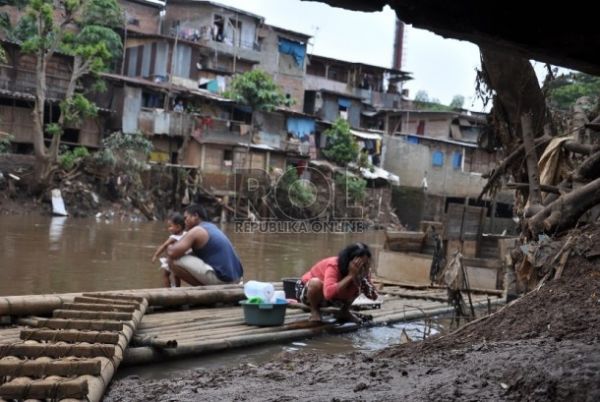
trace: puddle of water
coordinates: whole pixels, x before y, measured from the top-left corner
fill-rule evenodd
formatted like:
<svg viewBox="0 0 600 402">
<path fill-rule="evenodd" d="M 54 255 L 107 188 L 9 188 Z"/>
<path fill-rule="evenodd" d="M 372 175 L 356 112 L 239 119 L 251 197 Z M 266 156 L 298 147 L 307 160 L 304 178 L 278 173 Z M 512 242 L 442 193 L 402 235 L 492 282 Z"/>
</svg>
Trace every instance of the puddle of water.
<svg viewBox="0 0 600 402">
<path fill-rule="evenodd" d="M 352 333 L 338 335 L 322 336 L 279 344 L 266 345 L 249 348 L 238 349 L 192 358 L 162 362 L 158 364 L 120 368 L 115 375 L 117 379 L 133 375 L 148 379 L 160 379 L 175 375 L 180 371 L 198 368 L 208 369 L 215 368 L 229 368 L 245 364 L 259 365 L 271 361 L 276 361 L 283 352 L 296 353 L 305 351 L 329 354 L 340 354 L 354 352 L 374 352 L 390 346 L 406 342 L 405 335 L 414 341 L 419 341 L 429 336 L 447 332 L 450 328 L 450 317 L 435 317 L 427 322 L 423 320 L 403 323 L 397 323 L 389 326 L 365 328 Z"/>
</svg>

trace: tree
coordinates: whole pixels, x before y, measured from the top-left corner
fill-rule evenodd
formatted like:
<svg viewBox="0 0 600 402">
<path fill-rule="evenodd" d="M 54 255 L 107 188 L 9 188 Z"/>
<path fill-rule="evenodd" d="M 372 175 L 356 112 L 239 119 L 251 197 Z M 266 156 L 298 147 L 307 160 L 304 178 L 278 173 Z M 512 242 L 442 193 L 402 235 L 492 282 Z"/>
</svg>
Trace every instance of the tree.
<svg viewBox="0 0 600 402">
<path fill-rule="evenodd" d="M 103 90 L 103 84 L 98 78 L 98 74 L 109 69 L 111 62 L 120 56 L 122 49 L 122 41 L 115 29 L 123 25 L 123 14 L 116 0 L 28 0 L 26 13 L 9 32 L 9 38 L 20 43 L 22 52 L 34 54 L 36 61 L 36 87 L 33 116 L 34 123 L 33 142 L 36 161 L 35 176 L 37 189 L 42 190 L 49 184 L 58 162 L 58 152 L 62 133 L 66 124 L 78 123 L 81 119 L 95 115 L 97 111 L 96 106 L 86 98 L 86 88 L 93 90 Z M 58 53 L 71 57 L 71 74 L 64 97 L 60 104 L 60 115 L 57 122 L 46 124 L 45 110 L 47 87 L 47 67 L 53 56 Z M 95 79 L 94 85 L 82 85 L 81 80 L 88 77 Z M 51 144 L 48 148 L 44 141 L 44 133 L 52 134 Z"/>
<path fill-rule="evenodd" d="M 322 151 L 326 158 L 331 160 L 340 166 L 344 166 L 351 162 L 357 161 L 359 150 L 358 145 L 351 133 L 349 124 L 345 119 L 338 118 L 331 128 L 327 129 L 323 134 L 328 137 L 328 147 Z"/>
<path fill-rule="evenodd" d="M 414 101 L 417 102 L 426 103 L 430 102 L 429 96 L 426 90 L 419 90 L 415 95 Z"/>
<path fill-rule="evenodd" d="M 438 98 L 430 98 L 427 92 L 423 90 L 419 90 L 416 94 L 414 100 L 415 108 L 420 110 L 435 111 L 451 111 L 452 109 L 447 106 L 442 104 Z"/>
<path fill-rule="evenodd" d="M 229 89 L 224 95 L 236 102 L 250 107 L 252 115 L 251 120 L 251 124 L 250 137 L 246 154 L 250 153 L 249 148 L 253 140 L 256 123 L 256 111 L 273 111 L 276 107 L 284 105 L 287 106 L 291 105 L 292 101 L 284 96 L 280 88 L 272 79 L 270 75 L 260 69 L 253 70 L 237 75 L 232 81 Z M 250 168 L 252 163 L 250 158 Z M 249 157 L 252 158 L 252 153 Z"/>
<path fill-rule="evenodd" d="M 462 109 L 464 104 L 465 99 L 464 96 L 460 95 L 455 95 L 452 99 L 449 105 L 450 108 L 455 109 Z"/>
<path fill-rule="evenodd" d="M 600 77 L 592 76 L 584 73 L 574 72 L 558 76 L 555 80 L 548 82 L 548 87 L 549 101 L 550 105 L 556 108 L 564 110 L 569 110 L 575 103 L 578 98 L 589 95 L 596 104 L 600 95 Z"/>
</svg>

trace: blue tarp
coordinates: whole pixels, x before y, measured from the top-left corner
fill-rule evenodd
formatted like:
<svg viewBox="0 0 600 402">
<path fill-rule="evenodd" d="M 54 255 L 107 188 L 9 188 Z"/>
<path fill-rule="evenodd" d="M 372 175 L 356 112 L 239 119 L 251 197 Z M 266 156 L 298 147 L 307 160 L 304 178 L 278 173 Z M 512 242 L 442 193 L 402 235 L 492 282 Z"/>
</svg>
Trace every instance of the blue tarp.
<svg viewBox="0 0 600 402">
<path fill-rule="evenodd" d="M 419 138 L 414 136 L 409 135 L 409 136 L 406 137 L 406 141 L 413 144 L 419 144 Z"/>
<path fill-rule="evenodd" d="M 298 66 L 303 66 L 305 56 L 306 48 L 306 44 L 298 42 L 289 40 L 284 38 L 279 38 L 279 52 L 285 54 L 291 55 L 295 61 Z"/>
<path fill-rule="evenodd" d="M 301 118 L 289 117 L 287 120 L 287 131 L 291 133 L 296 137 L 301 139 L 315 132 L 315 119 Z"/>
<path fill-rule="evenodd" d="M 338 105 L 347 109 L 349 109 L 351 105 L 351 100 L 343 98 L 339 98 L 338 101 Z"/>
<path fill-rule="evenodd" d="M 218 93 L 219 91 L 218 81 L 216 80 L 212 80 L 207 83 L 207 90 L 211 92 L 212 93 Z"/>
</svg>

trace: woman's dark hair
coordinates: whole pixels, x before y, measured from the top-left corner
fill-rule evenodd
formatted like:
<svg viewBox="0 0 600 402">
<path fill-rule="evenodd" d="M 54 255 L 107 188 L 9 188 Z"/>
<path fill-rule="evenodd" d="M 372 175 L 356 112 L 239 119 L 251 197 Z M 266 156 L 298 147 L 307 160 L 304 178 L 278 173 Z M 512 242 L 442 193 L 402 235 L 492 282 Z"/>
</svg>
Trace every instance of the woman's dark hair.
<svg viewBox="0 0 600 402">
<path fill-rule="evenodd" d="M 208 219 L 208 215 L 205 209 L 202 205 L 198 204 L 191 204 L 184 210 L 190 215 L 196 215 L 203 221 L 207 221 Z"/>
<path fill-rule="evenodd" d="M 365 256 L 371 258 L 372 254 L 369 248 L 366 244 L 359 242 L 350 245 L 342 249 L 338 255 L 338 266 L 343 277 L 348 276 L 350 262 L 355 258 Z"/>
<path fill-rule="evenodd" d="M 179 226 L 183 228 L 185 228 L 185 221 L 184 217 L 181 213 L 177 212 L 174 212 L 169 215 L 168 220 L 174 224 Z"/>
</svg>

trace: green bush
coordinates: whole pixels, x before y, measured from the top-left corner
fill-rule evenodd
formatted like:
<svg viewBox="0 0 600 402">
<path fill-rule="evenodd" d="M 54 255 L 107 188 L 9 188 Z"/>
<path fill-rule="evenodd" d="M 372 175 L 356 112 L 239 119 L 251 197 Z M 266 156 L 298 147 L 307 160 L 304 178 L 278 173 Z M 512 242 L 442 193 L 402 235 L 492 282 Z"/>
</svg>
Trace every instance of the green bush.
<svg viewBox="0 0 600 402">
<path fill-rule="evenodd" d="M 68 150 L 63 153 L 59 154 L 59 163 L 62 168 L 66 170 L 70 170 L 79 162 L 89 155 L 87 148 L 83 147 L 77 147 L 72 150 Z"/>
<path fill-rule="evenodd" d="M 327 148 L 323 150 L 323 153 L 326 158 L 341 166 L 345 166 L 349 163 L 357 160 L 359 153 L 358 145 L 351 133 L 349 123 L 343 119 L 337 119 L 330 129 L 326 130 L 324 133 L 329 139 Z"/>
<path fill-rule="evenodd" d="M 103 149 L 94 155 L 94 159 L 102 165 L 108 166 L 113 169 L 131 172 L 140 172 L 147 169 L 147 165 L 146 161 L 153 148 L 152 143 L 143 135 L 139 133 L 135 134 L 124 134 L 120 132 L 116 132 L 102 140 Z"/>
<path fill-rule="evenodd" d="M 10 135 L 4 136 L 0 136 L 0 154 L 5 154 L 10 152 L 11 150 L 11 143 L 14 138 L 13 136 L 9 134 Z"/>
<path fill-rule="evenodd" d="M 366 195 L 366 188 L 367 182 L 363 179 L 358 177 L 347 175 L 338 175 L 335 180 L 337 188 L 346 194 L 349 198 L 355 202 L 362 202 Z"/>
</svg>

